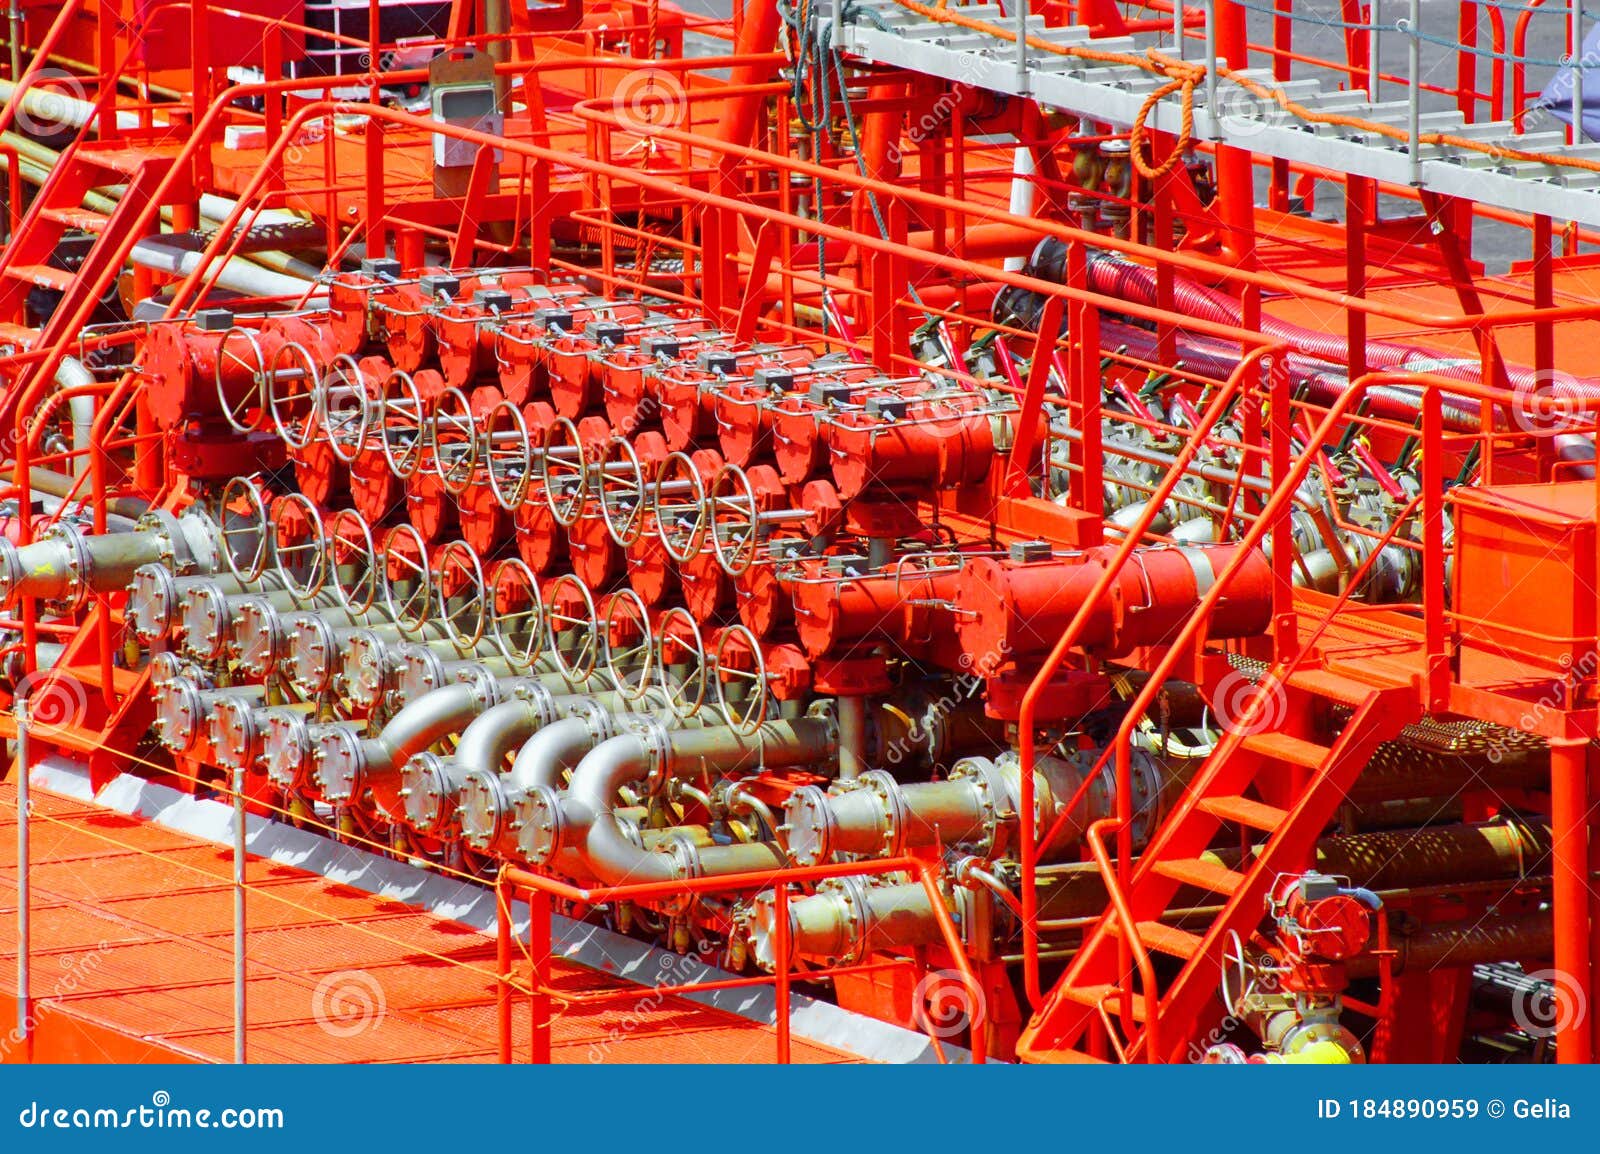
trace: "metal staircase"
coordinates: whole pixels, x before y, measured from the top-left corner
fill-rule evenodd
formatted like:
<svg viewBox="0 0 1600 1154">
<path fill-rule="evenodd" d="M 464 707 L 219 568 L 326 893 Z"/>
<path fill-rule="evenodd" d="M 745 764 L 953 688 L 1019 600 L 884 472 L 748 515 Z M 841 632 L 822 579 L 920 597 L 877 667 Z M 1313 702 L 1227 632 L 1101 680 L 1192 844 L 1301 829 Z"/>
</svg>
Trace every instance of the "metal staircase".
<svg viewBox="0 0 1600 1154">
<path fill-rule="evenodd" d="M 1392 138 L 1351 123 L 1311 123 L 1227 78 L 1214 77 L 1196 86 L 1193 95 L 1194 137 L 1343 174 L 1367 177 L 1393 185 L 1410 186 L 1520 212 L 1589 225 L 1600 225 L 1600 172 L 1508 156 L 1518 151 L 1600 163 L 1600 144 L 1568 145 L 1558 130 L 1520 135 L 1510 120 L 1468 124 L 1460 111 L 1416 112 L 1418 140 Z M 1123 63 L 1050 53 L 1035 45 L 1020 52 L 1014 41 L 925 17 L 891 0 L 860 0 L 849 5 L 835 35 L 848 58 L 892 66 L 999 93 L 1027 96 L 1039 104 L 1081 114 L 1121 127 L 1132 126 L 1147 98 L 1169 77 Z M 1240 72 L 1241 76 L 1309 110 L 1409 132 L 1416 96 L 1373 104 L 1366 91 L 1339 89 L 1350 73 L 1321 69 L 1324 75 L 1278 82 L 1267 68 Z M 1172 39 L 1151 34 L 1094 38 L 1084 26 L 1048 27 L 1041 16 L 1026 20 L 1027 36 L 1062 47 L 1091 48 L 1098 54 L 1141 56 L 1150 48 L 1172 53 Z M 1007 33 L 1015 33 L 1019 21 L 1013 8 L 980 3 L 947 9 Z M 1150 129 L 1176 136 L 1182 128 L 1182 97 L 1177 92 L 1158 101 L 1145 121 Z M 1448 134 L 1494 146 L 1486 152 L 1446 143 L 1430 144 L 1419 137 L 1431 133 Z"/>
<path fill-rule="evenodd" d="M 1380 687 L 1319 669 L 1290 672 L 1280 683 L 1276 671 L 1263 680 L 1257 695 L 1285 694 L 1288 707 L 1274 709 L 1279 725 L 1254 733 L 1248 721 L 1223 737 L 1132 871 L 1124 894 L 1102 849 L 1096 852 L 1114 899 L 1059 983 L 1022 1035 L 1017 1052 L 1027 1061 L 1056 1062 L 1088 1059 L 1096 1027 L 1111 1032 L 1111 1049 L 1125 1061 L 1166 1061 L 1181 1057 L 1219 986 L 1224 945 L 1231 932 L 1247 937 L 1261 920 L 1269 887 L 1280 873 L 1306 869 L 1315 853 L 1315 844 L 1374 751 L 1421 714 L 1412 686 Z M 1169 924 L 1167 916 L 1185 886 L 1215 894 L 1225 905 L 1201 934 Z M 1232 870 L 1202 855 L 1227 828 L 1238 828 L 1242 845 L 1254 842 L 1249 868 Z M 1354 710 L 1330 745 L 1289 731 L 1312 732 L 1309 723 L 1335 705 Z M 1177 970 L 1156 989 L 1147 983 L 1161 958 L 1163 971 Z"/>
</svg>

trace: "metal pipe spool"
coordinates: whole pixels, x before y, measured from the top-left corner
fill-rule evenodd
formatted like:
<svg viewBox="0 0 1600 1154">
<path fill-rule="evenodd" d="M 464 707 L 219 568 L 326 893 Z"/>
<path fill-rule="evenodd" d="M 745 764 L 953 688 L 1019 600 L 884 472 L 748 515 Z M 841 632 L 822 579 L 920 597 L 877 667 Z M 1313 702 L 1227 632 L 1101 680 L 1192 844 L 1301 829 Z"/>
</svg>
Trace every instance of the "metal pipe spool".
<svg viewBox="0 0 1600 1154">
<path fill-rule="evenodd" d="M 324 591 L 311 598 L 302 597 L 291 591 L 264 583 L 252 592 L 225 593 L 220 582 L 209 580 L 191 585 L 180 600 L 178 624 L 174 631 L 174 638 L 181 638 L 181 648 L 185 655 L 203 662 L 221 660 L 226 654 L 229 640 L 233 635 L 235 609 L 247 600 L 262 599 L 280 612 L 336 605 L 333 593 Z"/>
</svg>

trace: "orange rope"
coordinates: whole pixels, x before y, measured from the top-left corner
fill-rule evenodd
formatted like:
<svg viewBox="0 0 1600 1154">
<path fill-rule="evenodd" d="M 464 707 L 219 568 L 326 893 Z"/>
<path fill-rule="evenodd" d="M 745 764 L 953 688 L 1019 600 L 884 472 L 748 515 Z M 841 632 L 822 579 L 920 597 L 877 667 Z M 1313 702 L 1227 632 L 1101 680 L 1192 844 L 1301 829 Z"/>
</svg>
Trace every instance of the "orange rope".
<svg viewBox="0 0 1600 1154">
<path fill-rule="evenodd" d="M 1152 48 L 1142 55 L 1062 45 L 1029 34 L 1024 41 L 1030 47 L 1055 55 L 1139 68 L 1153 74 L 1167 76 L 1171 82 L 1151 94 L 1140 108 L 1130 135 L 1133 163 L 1147 179 L 1170 170 L 1192 135 L 1194 87 L 1206 76 L 1207 67 L 1164 56 Z M 1407 130 L 1340 114 L 1315 112 L 1289 99 L 1282 90 L 1270 88 L 1221 65 L 1216 73 L 1262 99 L 1274 102 L 1289 114 L 1308 123 L 1347 127 L 1406 143 L 1411 139 Z M 1140 149 L 1147 117 L 1158 102 L 1176 91 L 1183 93 L 1183 127 L 1177 148 L 1163 165 L 1150 169 L 1142 158 Z M 1600 161 L 1510 148 L 1445 133 L 1427 132 L 1418 135 L 1419 144 L 1451 146 L 1500 159 L 1600 172 Z M 952 24 L 1015 44 L 1017 37 L 1014 31 L 940 7 L 931 7 L 914 0 L 893 0 L 899 6 L 936 23 Z"/>
</svg>

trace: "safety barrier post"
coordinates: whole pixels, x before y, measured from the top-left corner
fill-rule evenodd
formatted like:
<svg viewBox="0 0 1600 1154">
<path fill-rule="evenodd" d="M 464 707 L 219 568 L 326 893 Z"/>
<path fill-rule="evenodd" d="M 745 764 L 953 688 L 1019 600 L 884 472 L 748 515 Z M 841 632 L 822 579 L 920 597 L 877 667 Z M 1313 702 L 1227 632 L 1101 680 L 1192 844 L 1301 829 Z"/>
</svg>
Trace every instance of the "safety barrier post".
<svg viewBox="0 0 1600 1154">
<path fill-rule="evenodd" d="M 530 921 L 530 959 L 531 967 L 530 1000 L 532 1012 L 532 1030 L 530 1044 L 530 1060 L 535 1064 L 550 1064 L 552 1060 L 552 1034 L 551 1029 L 553 1000 L 550 995 L 552 938 L 552 897 L 548 892 L 540 891 L 529 895 Z"/>
<path fill-rule="evenodd" d="M 30 982 L 31 959 L 30 892 L 30 811 L 27 701 L 19 695 L 14 704 L 17 738 L 16 772 L 17 778 L 17 863 L 18 890 L 17 1018 L 17 1036 L 25 1046 L 31 1038 L 32 1016 Z"/>
<path fill-rule="evenodd" d="M 1420 0 L 1409 0 L 1409 11 L 1407 32 L 1409 37 L 1408 62 L 1408 137 L 1412 185 L 1421 186 L 1420 123 L 1421 62 L 1420 16 L 1421 12 Z"/>
<path fill-rule="evenodd" d="M 791 1043 L 790 1028 L 791 1006 L 789 918 L 787 883 L 779 882 L 774 887 L 775 902 L 776 940 L 778 963 L 776 970 L 776 1017 L 777 1061 L 782 1064 L 791 1063 Z"/>
<path fill-rule="evenodd" d="M 497 940 L 496 945 L 496 999 L 498 1046 L 497 1059 L 500 1064 L 509 1064 L 512 1060 L 512 999 L 511 994 L 512 932 L 511 897 L 504 879 L 499 879 L 496 885 Z"/>
<path fill-rule="evenodd" d="M 1015 7 L 1015 45 L 1018 93 L 1025 96 L 1029 90 L 1028 75 L 1028 55 L 1027 34 L 1028 0 L 1013 0 Z"/>
<path fill-rule="evenodd" d="M 247 1060 L 247 988 L 246 857 L 246 818 L 243 767 L 235 768 L 233 779 L 234 805 L 234 835 L 233 860 L 234 900 L 233 904 L 234 926 L 234 1064 L 245 1064 Z"/>
</svg>

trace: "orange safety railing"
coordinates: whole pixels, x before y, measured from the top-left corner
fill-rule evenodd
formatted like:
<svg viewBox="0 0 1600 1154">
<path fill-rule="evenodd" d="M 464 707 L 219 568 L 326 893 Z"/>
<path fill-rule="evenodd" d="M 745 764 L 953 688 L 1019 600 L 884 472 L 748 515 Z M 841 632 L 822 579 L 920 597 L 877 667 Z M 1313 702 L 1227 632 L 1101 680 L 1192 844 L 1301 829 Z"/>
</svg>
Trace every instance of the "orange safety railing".
<svg viewBox="0 0 1600 1154">
<path fill-rule="evenodd" d="M 528 900 L 530 909 L 529 954 L 531 977 L 527 988 L 533 1015 L 530 1061 L 543 1064 L 551 1060 L 552 1003 L 570 998 L 550 986 L 553 902 L 557 899 L 586 907 L 610 903 L 773 889 L 774 897 L 774 948 L 777 965 L 773 976 L 656 986 L 661 993 L 682 994 L 772 984 L 776 995 L 777 1062 L 789 1063 L 792 974 L 789 887 L 836 877 L 910 874 L 917 878 L 928 897 L 947 952 L 965 985 L 972 1011 L 970 1026 L 973 1062 L 985 1062 L 987 1027 L 982 990 L 971 968 L 962 939 L 943 901 L 937 864 L 909 856 L 862 862 L 841 863 L 674 881 L 581 887 L 513 866 L 502 868 L 496 888 L 498 924 L 497 964 L 499 975 L 497 1004 L 501 1062 L 512 1061 L 513 939 L 513 905 L 520 894 Z M 808 976 L 822 977 L 849 967 L 807 970 Z"/>
</svg>

